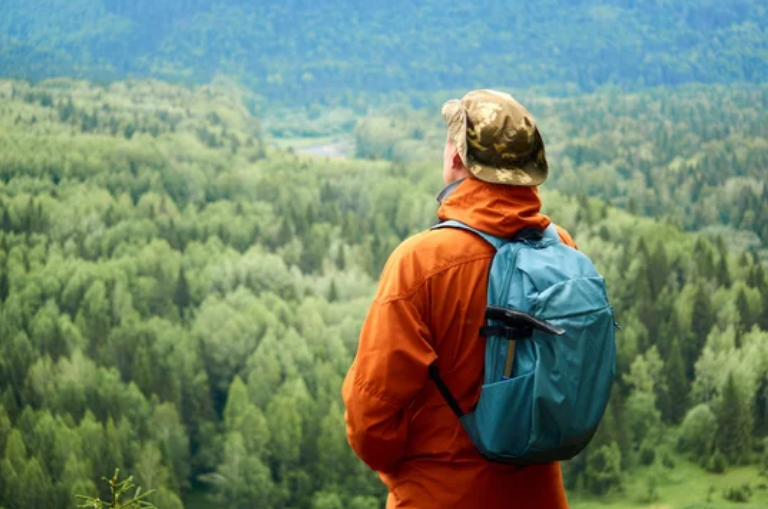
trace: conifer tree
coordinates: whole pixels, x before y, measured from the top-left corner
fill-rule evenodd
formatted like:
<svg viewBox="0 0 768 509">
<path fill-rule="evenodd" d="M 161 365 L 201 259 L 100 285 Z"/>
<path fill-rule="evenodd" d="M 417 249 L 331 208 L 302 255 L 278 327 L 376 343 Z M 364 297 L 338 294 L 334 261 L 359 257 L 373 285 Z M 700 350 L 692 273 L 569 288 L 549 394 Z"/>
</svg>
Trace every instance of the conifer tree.
<svg viewBox="0 0 768 509">
<path fill-rule="evenodd" d="M 764 374 L 758 381 L 753 401 L 754 409 L 754 432 L 756 436 L 765 436 L 768 431 L 768 375 Z"/>
<path fill-rule="evenodd" d="M 339 245 L 337 252 L 336 260 L 336 266 L 338 270 L 342 271 L 346 270 L 346 263 L 345 248 L 343 245 Z"/>
<path fill-rule="evenodd" d="M 762 330 L 768 331 L 768 283 L 766 283 L 762 271 L 760 271 L 755 277 L 757 283 L 755 286 L 759 291 L 761 298 L 762 309 L 759 313 L 755 321 Z"/>
<path fill-rule="evenodd" d="M 328 301 L 330 302 L 334 302 L 338 301 L 339 297 L 338 290 L 335 280 L 331 280 L 329 292 L 328 297 Z"/>
<path fill-rule="evenodd" d="M 753 254 L 751 265 L 751 269 L 747 278 L 747 284 L 751 287 L 755 288 L 762 292 L 768 289 L 768 281 L 766 281 L 766 276 L 761 262 L 755 252 Z"/>
<path fill-rule="evenodd" d="M 666 283 L 666 278 L 668 277 L 670 269 L 665 247 L 660 242 L 649 259 L 648 273 L 651 295 L 657 297 L 661 292 Z"/>
<path fill-rule="evenodd" d="M 675 424 L 679 424 L 685 415 L 688 407 L 688 402 L 689 384 L 685 372 L 685 365 L 678 339 L 674 338 L 672 342 L 672 347 L 669 356 L 665 362 L 665 371 L 666 383 L 665 400 L 662 406 L 662 412 L 665 419 Z"/>
<path fill-rule="evenodd" d="M 142 492 L 141 487 L 136 487 L 133 483 L 133 477 L 131 476 L 124 480 L 120 481 L 119 476 L 119 468 L 110 479 L 102 478 L 109 486 L 109 500 L 103 501 L 99 498 L 94 498 L 82 495 L 76 495 L 82 502 L 78 507 L 82 509 L 158 509 L 146 499 L 155 491 L 153 490 Z"/>
<path fill-rule="evenodd" d="M 717 281 L 719 285 L 728 288 L 731 284 L 731 277 L 727 262 L 727 251 L 724 243 L 722 237 L 718 236 L 716 244 L 719 257 L 717 269 Z"/>
<path fill-rule="evenodd" d="M 0 226 L 2 229 L 2 231 L 9 233 L 13 231 L 13 227 L 9 211 L 7 207 L 3 207 L 2 217 L 2 221 L 0 222 Z"/>
<path fill-rule="evenodd" d="M 744 291 L 743 288 L 738 291 L 736 302 L 736 307 L 739 313 L 740 321 L 739 328 L 741 332 L 748 331 L 754 323 L 754 321 L 751 310 Z"/>
<path fill-rule="evenodd" d="M 182 266 L 179 271 L 178 277 L 173 299 L 174 305 L 178 308 L 180 313 L 190 305 L 191 298 L 185 272 Z"/>
<path fill-rule="evenodd" d="M 37 458 L 32 457 L 27 463 L 17 482 L 16 490 L 18 507 L 48 509 L 54 509 L 57 504 L 55 491 L 50 476 L 45 473 Z"/>
<path fill-rule="evenodd" d="M 4 257 L 0 267 L 0 303 L 4 302 L 8 297 L 10 290 L 8 275 L 8 268 L 7 259 Z"/>
<path fill-rule="evenodd" d="M 281 222 L 279 231 L 277 237 L 277 241 L 279 246 L 287 244 L 293 237 L 291 225 L 288 219 L 284 218 Z"/>
<path fill-rule="evenodd" d="M 717 411 L 718 426 L 717 445 L 718 449 L 731 464 L 740 464 L 749 460 L 749 455 L 751 448 L 751 437 L 753 426 L 753 417 L 747 401 L 738 387 L 732 372 L 728 377 L 722 392 Z"/>
<path fill-rule="evenodd" d="M 696 286 L 693 301 L 693 311 L 691 319 L 691 337 L 686 346 L 686 372 L 691 381 L 693 378 L 693 367 L 695 362 L 698 358 L 706 342 L 707 337 L 715 324 L 714 312 L 710 297 L 703 283 L 699 282 Z"/>
<path fill-rule="evenodd" d="M 595 451 L 589 455 L 586 471 L 586 483 L 589 490 L 596 495 L 604 495 L 608 493 L 612 490 L 620 490 L 623 483 L 623 477 L 621 469 L 621 453 L 616 443 L 611 443 L 600 447 Z"/>
<path fill-rule="evenodd" d="M 709 247 L 703 239 L 699 238 L 696 243 L 694 249 L 693 257 L 697 264 L 699 275 L 703 278 L 709 280 L 715 275 L 715 268 L 712 253 Z"/>
</svg>

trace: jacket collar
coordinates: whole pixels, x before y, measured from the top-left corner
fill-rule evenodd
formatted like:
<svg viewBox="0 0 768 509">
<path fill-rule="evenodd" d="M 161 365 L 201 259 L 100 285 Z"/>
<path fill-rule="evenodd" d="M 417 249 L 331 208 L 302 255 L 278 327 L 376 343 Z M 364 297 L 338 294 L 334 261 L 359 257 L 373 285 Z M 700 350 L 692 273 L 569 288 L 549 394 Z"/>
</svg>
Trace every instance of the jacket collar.
<svg viewBox="0 0 768 509">
<path fill-rule="evenodd" d="M 510 238 L 523 229 L 532 228 L 543 230 L 551 223 L 550 219 L 540 212 L 541 201 L 536 187 L 509 186 L 487 183 L 471 177 L 450 184 L 437 196 L 440 204 L 437 214 L 440 220 L 457 220 L 469 226 L 498 237 Z"/>
<path fill-rule="evenodd" d="M 447 185 L 440 193 L 437 198 L 437 201 L 441 204 L 451 195 L 466 178 L 462 178 Z"/>
</svg>

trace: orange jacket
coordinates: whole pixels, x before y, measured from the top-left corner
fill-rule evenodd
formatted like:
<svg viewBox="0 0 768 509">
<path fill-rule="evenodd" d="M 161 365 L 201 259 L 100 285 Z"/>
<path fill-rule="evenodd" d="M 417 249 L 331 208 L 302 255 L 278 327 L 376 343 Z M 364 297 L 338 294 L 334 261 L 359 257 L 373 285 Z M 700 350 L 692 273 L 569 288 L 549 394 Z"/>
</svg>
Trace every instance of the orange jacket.
<svg viewBox="0 0 768 509">
<path fill-rule="evenodd" d="M 429 365 L 436 360 L 443 379 L 465 412 L 473 408 L 479 396 L 483 373 L 485 340 L 477 335 L 485 313 L 487 280 L 494 249 L 473 233 L 454 229 L 430 230 L 407 239 L 396 249 L 385 266 L 376 295 L 362 329 L 357 354 L 343 385 L 342 394 L 345 404 L 348 441 L 359 457 L 380 475 L 390 492 L 386 508 L 433 509 L 568 509 L 559 464 L 523 468 L 486 461 L 477 450 L 427 374 Z M 509 237 L 525 227 L 547 228 L 551 220 L 539 212 L 541 203 L 536 189 L 493 185 L 471 178 L 460 183 L 438 208 L 440 219 L 455 219 L 496 236 Z M 562 241 L 576 247 L 568 234 L 558 227 Z"/>
</svg>

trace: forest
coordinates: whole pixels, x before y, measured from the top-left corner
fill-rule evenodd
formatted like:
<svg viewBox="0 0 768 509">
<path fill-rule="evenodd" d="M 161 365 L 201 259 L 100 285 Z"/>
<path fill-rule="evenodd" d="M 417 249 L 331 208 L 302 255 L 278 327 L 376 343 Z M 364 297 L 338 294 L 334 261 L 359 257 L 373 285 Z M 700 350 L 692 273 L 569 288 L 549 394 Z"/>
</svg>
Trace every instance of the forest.
<svg viewBox="0 0 768 509">
<path fill-rule="evenodd" d="M 361 2 L 354 0 L 286 0 L 278 3 L 247 0 L 166 0 L 159 2 L 148 0 L 4 0 L 0 5 L 0 75 L 26 79 L 71 76 L 102 81 L 141 77 L 152 77 L 203 84 L 220 75 L 236 76 L 253 89 L 269 98 L 295 104 L 348 105 L 375 100 L 377 94 L 399 94 L 408 99 L 426 91 L 488 86 L 539 87 L 554 95 L 589 92 L 609 85 L 634 90 L 652 86 L 700 83 L 764 82 L 768 76 L 768 6 L 761 0 L 540 0 L 536 2 L 480 0 L 471 3 L 397 0 Z"/>
<path fill-rule="evenodd" d="M 428 162 L 437 124 L 412 120 L 425 113 L 363 119 L 357 125 L 359 159 L 332 159 L 273 149 L 266 142 L 262 123 L 249 111 L 249 92 L 225 82 L 190 88 L 147 79 L 103 85 L 59 78 L 34 85 L 11 79 L 0 84 L 0 508 L 76 508 L 75 494 L 106 496 L 102 478 L 118 468 L 133 475 L 160 509 L 227 507 L 232 508 L 371 509 L 384 507 L 384 489 L 346 444 L 339 385 L 354 355 L 358 333 L 388 254 L 400 241 L 433 223 L 440 186 L 439 157 Z M 601 500 L 638 508 L 685 490 L 685 508 L 737 500 L 768 504 L 767 481 L 759 474 L 768 470 L 768 277 L 765 259 L 765 126 L 754 111 L 767 94 L 759 88 L 642 93 L 622 99 L 596 94 L 575 102 L 542 99 L 532 107 L 550 127 L 552 182 L 542 189 L 546 213 L 568 230 L 605 276 L 620 324 L 618 374 L 605 420 L 589 449 L 562 467 L 573 508 L 590 508 Z M 428 146 L 423 157 L 408 159 L 373 150 L 367 128 L 385 124 Z M 417 122 L 416 129 L 402 130 L 397 122 Z"/>
</svg>

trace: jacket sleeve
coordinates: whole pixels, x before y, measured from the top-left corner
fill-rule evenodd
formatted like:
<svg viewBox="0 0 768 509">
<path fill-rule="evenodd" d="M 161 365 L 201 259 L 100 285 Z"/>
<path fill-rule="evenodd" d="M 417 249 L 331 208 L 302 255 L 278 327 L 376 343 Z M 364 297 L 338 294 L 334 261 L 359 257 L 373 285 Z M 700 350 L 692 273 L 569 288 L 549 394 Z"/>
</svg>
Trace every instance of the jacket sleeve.
<svg viewBox="0 0 768 509">
<path fill-rule="evenodd" d="M 347 438 L 357 455 L 373 470 L 388 471 L 402 459 L 408 434 L 408 418 L 405 411 L 407 407 L 428 380 L 428 367 L 436 358 L 429 331 L 423 320 L 421 312 L 411 298 L 383 299 L 379 296 L 373 303 L 362 328 L 357 354 L 342 386 L 342 395 L 346 409 L 345 414 Z"/>
</svg>

